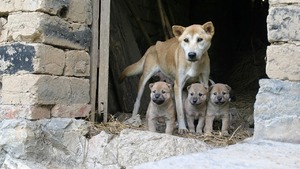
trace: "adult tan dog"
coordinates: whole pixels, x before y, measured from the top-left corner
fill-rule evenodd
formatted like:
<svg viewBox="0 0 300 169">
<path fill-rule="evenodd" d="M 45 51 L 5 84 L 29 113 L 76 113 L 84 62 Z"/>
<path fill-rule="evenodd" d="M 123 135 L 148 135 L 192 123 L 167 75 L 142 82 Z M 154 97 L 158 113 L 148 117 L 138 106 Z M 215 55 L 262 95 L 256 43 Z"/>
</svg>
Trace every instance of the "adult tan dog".
<svg viewBox="0 0 300 169">
<path fill-rule="evenodd" d="M 203 84 L 199 83 L 194 83 L 187 87 L 188 93 L 187 99 L 185 100 L 184 105 L 184 109 L 186 117 L 188 128 L 190 133 L 195 133 L 195 128 L 194 121 L 198 119 L 198 123 L 196 129 L 196 133 L 198 134 L 202 134 L 203 127 L 204 127 L 207 104 L 207 97 L 208 91 Z"/>
<path fill-rule="evenodd" d="M 214 34 L 214 27 L 211 21 L 201 25 L 192 25 L 188 27 L 178 26 L 173 26 L 172 29 L 175 37 L 164 42 L 157 41 L 156 45 L 150 47 L 139 61 L 127 67 L 121 74 L 119 80 L 122 81 L 125 77 L 140 74 L 142 73 L 138 87 L 138 92 L 132 115 L 133 119 L 138 113 L 140 105 L 140 101 L 144 90 L 144 86 L 151 77 L 151 76 L 160 71 L 174 82 L 174 89 L 176 106 L 177 116 L 179 127 L 178 132 L 181 134 L 187 132 L 184 119 L 182 96 L 182 90 L 186 83 L 201 82 L 208 86 L 208 83 L 210 71 L 210 60 L 207 51 L 210 47 L 212 38 Z"/>
<path fill-rule="evenodd" d="M 213 130 L 213 123 L 214 119 L 220 119 L 222 120 L 222 124 L 221 133 L 223 136 L 229 136 L 228 129 L 229 131 L 230 124 L 230 120 L 229 103 L 231 99 L 230 93 L 231 91 L 231 87 L 225 84 L 218 83 L 211 86 L 210 85 L 209 92 L 210 94 L 208 103 L 207 108 L 205 124 L 205 128 L 204 129 L 205 135 L 210 135 Z"/>
<path fill-rule="evenodd" d="M 148 107 L 147 112 L 148 131 L 156 132 L 159 125 L 159 123 L 165 123 L 166 127 L 165 132 L 167 134 L 172 134 L 175 126 L 175 116 L 176 112 L 173 97 L 172 86 L 169 84 L 165 82 L 155 82 L 157 83 L 153 83 L 149 84 L 150 89 L 151 91 L 150 96 L 151 100 Z"/>
</svg>

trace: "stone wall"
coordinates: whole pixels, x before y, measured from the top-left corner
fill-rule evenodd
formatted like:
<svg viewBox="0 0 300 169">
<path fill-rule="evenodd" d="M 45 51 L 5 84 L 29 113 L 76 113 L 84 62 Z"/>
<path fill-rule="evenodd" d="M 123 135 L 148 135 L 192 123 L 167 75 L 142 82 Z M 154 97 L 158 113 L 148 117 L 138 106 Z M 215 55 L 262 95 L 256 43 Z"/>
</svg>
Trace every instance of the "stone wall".
<svg viewBox="0 0 300 169">
<path fill-rule="evenodd" d="M 300 0 L 269 0 L 270 5 L 269 14 L 267 19 L 268 39 L 271 44 L 267 49 L 267 60 L 266 73 L 270 79 L 264 79 L 260 80 L 260 88 L 256 98 L 254 113 L 255 123 L 254 139 L 268 139 L 287 142 L 300 143 L 300 134 L 298 130 L 300 126 L 300 95 L 299 97 L 300 89 L 300 36 L 299 32 L 300 28 L 300 19 L 299 15 L 300 11 Z"/>
<path fill-rule="evenodd" d="M 90 100 L 89 90 L 90 62 L 89 49 L 92 37 L 90 26 L 92 22 L 92 8 L 90 0 L 13 0 L 9 1 L 0 1 L 0 61 L 1 93 L 0 120 L 9 119 L 22 118 L 32 120 L 55 117 L 87 117 L 91 108 L 89 104 Z"/>
</svg>

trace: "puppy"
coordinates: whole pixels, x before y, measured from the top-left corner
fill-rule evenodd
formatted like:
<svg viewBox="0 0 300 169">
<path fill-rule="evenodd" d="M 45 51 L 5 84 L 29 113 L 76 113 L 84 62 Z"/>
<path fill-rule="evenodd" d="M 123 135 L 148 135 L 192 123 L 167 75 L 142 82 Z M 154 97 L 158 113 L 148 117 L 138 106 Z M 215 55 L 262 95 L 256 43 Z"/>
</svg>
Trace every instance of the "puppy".
<svg viewBox="0 0 300 169">
<path fill-rule="evenodd" d="M 208 102 L 206 116 L 205 125 L 204 132 L 205 130 L 205 135 L 210 135 L 213 130 L 213 123 L 214 119 L 220 119 L 222 120 L 222 124 L 221 131 L 222 136 L 229 136 L 228 129 L 229 131 L 230 123 L 229 103 L 231 99 L 230 95 L 231 89 L 231 87 L 225 84 L 218 83 L 211 86 L 210 85 L 209 92 L 209 100 Z"/>
<path fill-rule="evenodd" d="M 189 127 L 189 132 L 194 133 L 195 133 L 195 128 L 194 121 L 198 119 L 198 123 L 196 129 L 196 133 L 198 134 L 202 134 L 202 130 L 204 126 L 206 110 L 207 106 L 206 107 L 207 94 L 208 92 L 204 85 L 199 83 L 195 83 L 187 87 L 188 92 L 188 96 L 184 104 L 185 112 L 187 121 L 188 129 Z"/>
<path fill-rule="evenodd" d="M 148 130 L 154 132 L 158 131 L 157 130 L 159 122 L 160 123 L 165 123 L 166 127 L 165 132 L 167 134 L 172 134 L 174 129 L 175 123 L 175 114 L 176 114 L 174 102 L 172 95 L 172 86 L 169 84 L 165 82 L 155 82 L 157 83 L 153 83 L 149 84 L 149 85 L 151 92 L 150 96 L 151 98 L 147 111 L 147 116 L 146 114 L 148 125 Z"/>
</svg>

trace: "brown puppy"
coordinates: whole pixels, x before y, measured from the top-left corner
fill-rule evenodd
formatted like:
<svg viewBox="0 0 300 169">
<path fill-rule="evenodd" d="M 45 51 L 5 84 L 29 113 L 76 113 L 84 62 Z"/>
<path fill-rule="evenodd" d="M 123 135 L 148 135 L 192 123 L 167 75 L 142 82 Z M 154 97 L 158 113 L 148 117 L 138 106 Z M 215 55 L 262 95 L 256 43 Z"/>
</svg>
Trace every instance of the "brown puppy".
<svg viewBox="0 0 300 169">
<path fill-rule="evenodd" d="M 206 107 L 207 94 L 208 92 L 204 85 L 199 83 L 195 83 L 187 87 L 188 92 L 188 96 L 186 100 L 185 101 L 184 105 L 186 117 L 189 130 L 191 133 L 195 133 L 195 130 L 194 121 L 198 119 L 198 123 L 196 129 L 196 133 L 198 134 L 202 134 L 202 131 L 204 126 L 206 110 L 207 105 Z"/>
<path fill-rule="evenodd" d="M 163 42 L 157 42 L 156 45 L 150 47 L 139 61 L 127 67 L 120 76 L 119 80 L 122 81 L 125 77 L 140 74 L 142 73 L 138 87 L 138 93 L 131 118 L 137 116 L 139 110 L 141 98 L 144 90 L 144 87 L 149 79 L 156 73 L 160 71 L 174 82 L 174 88 L 177 116 L 178 118 L 179 128 L 178 132 L 181 134 L 187 132 L 185 124 L 182 99 L 183 99 L 182 91 L 185 85 L 198 81 L 204 83 L 207 87 L 210 71 L 210 62 L 207 50 L 210 48 L 212 38 L 214 34 L 214 27 L 212 22 L 208 22 L 203 25 L 192 25 L 188 27 L 176 26 L 172 26 L 173 33 L 176 37 Z"/>
<path fill-rule="evenodd" d="M 221 132 L 223 136 L 229 136 L 228 129 L 229 131 L 230 123 L 230 118 L 229 107 L 230 97 L 231 87 L 225 84 L 218 83 L 211 86 L 210 85 L 209 91 L 210 95 L 207 107 L 207 111 L 206 115 L 205 126 L 204 130 L 206 135 L 210 135 L 213 130 L 213 123 L 214 119 L 221 119 L 222 121 L 222 125 Z"/>
<path fill-rule="evenodd" d="M 153 132 L 157 131 L 158 125 L 157 123 L 165 123 L 166 125 L 165 133 L 168 134 L 172 134 L 174 129 L 175 123 L 175 113 L 176 115 L 174 103 L 172 95 L 172 87 L 170 84 L 163 82 L 155 82 L 157 83 L 153 83 L 149 84 L 149 85 L 151 92 L 150 96 L 151 98 L 147 111 L 148 130 Z"/>
</svg>

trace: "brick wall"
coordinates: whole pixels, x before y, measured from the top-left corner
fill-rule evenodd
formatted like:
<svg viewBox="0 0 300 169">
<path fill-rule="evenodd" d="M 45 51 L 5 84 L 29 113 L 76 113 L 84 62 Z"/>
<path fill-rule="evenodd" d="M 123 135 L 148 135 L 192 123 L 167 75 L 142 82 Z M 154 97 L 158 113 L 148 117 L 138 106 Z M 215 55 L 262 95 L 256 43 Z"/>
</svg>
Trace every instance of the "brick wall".
<svg viewBox="0 0 300 169">
<path fill-rule="evenodd" d="M 90 57 L 88 52 L 91 42 L 92 35 L 90 27 L 92 20 L 92 8 L 90 0 L 12 0 L 8 1 L 0 1 L 0 73 L 1 79 L 0 120 L 14 118 L 37 119 L 56 117 L 86 117 L 90 111 L 89 81 L 90 71 Z"/>
<path fill-rule="evenodd" d="M 299 130 L 300 126 L 300 74 L 300 36 L 299 32 L 300 28 L 300 0 L 269 0 L 270 5 L 268 19 L 267 17 L 268 39 L 271 44 L 267 49 L 267 60 L 266 73 L 270 79 L 264 79 L 260 80 L 260 88 L 256 98 L 254 114 L 255 122 L 255 126 L 254 139 L 268 139 L 287 142 L 300 143 L 300 134 Z"/>
</svg>

